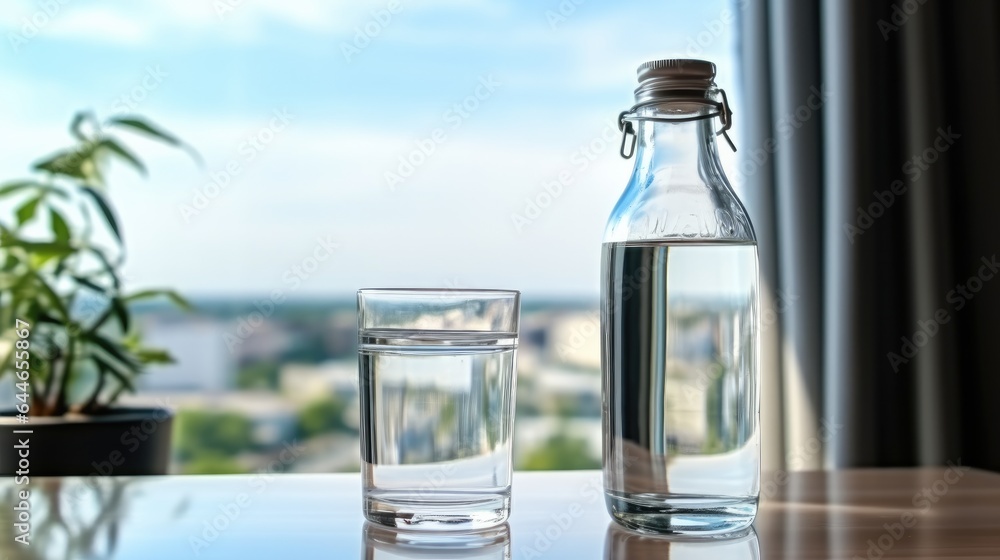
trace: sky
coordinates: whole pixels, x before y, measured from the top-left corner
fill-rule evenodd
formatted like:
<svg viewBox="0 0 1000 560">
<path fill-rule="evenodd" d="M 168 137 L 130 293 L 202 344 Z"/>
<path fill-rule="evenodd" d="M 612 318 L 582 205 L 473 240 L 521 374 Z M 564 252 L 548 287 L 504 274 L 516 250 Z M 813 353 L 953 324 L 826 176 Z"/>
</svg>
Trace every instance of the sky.
<svg viewBox="0 0 1000 560">
<path fill-rule="evenodd" d="M 203 156 L 200 166 L 186 155 L 137 138 L 131 145 L 149 164 L 147 180 L 125 167 L 114 168 L 108 181 L 129 248 L 125 275 L 129 287 L 172 286 L 193 297 L 348 296 L 361 287 L 406 286 L 521 289 L 527 297 L 595 298 L 599 290 L 600 246 L 604 225 L 630 174 L 632 162 L 619 158 L 615 117 L 631 105 L 636 67 L 646 60 L 671 57 L 706 58 L 718 64 L 718 81 L 734 103 L 736 140 L 740 129 L 735 49 L 737 20 L 729 0 L 602 2 L 583 0 L 505 2 L 498 0 L 347 1 L 311 0 L 157 0 L 121 2 L 51 0 L 7 2 L 0 18 L 0 182 L 24 177 L 32 161 L 70 143 L 67 126 L 75 110 L 90 108 L 103 118 L 118 113 L 138 113 L 183 138 Z"/>
</svg>

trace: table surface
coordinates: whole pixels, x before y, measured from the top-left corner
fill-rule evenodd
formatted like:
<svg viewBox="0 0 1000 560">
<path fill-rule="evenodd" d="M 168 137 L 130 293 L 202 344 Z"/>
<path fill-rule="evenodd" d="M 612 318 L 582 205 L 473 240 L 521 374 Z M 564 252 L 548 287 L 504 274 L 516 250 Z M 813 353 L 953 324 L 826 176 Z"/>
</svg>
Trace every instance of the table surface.
<svg viewBox="0 0 1000 560">
<path fill-rule="evenodd" d="M 762 504 L 753 532 L 735 540 L 712 542 L 682 542 L 638 535 L 617 527 L 605 511 L 598 471 L 515 473 L 510 523 L 485 545 L 473 546 L 461 540 L 447 544 L 402 545 L 403 534 L 367 530 L 361 516 L 359 475 L 307 475 L 173 476 L 138 478 L 33 478 L 27 486 L 16 486 L 14 479 L 0 479 L 0 560 L 66 558 L 161 559 L 209 558 L 494 559 L 565 558 L 569 559 L 708 558 L 818 559 L 833 558 L 1000 558 L 1000 475 L 958 466 L 944 469 L 878 469 L 766 474 L 762 478 Z M 30 545 L 14 543 L 17 493 L 29 489 Z"/>
</svg>

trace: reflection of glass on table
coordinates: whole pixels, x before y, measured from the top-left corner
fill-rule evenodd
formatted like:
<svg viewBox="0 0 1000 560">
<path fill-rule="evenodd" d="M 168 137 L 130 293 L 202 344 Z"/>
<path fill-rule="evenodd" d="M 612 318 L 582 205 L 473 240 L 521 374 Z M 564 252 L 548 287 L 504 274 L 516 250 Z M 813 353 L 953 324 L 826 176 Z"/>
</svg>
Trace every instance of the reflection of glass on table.
<svg viewBox="0 0 1000 560">
<path fill-rule="evenodd" d="M 365 547 L 364 559 L 369 560 L 404 560 L 408 559 L 435 560 L 510 560 L 510 539 L 509 528 L 507 524 L 481 531 L 436 533 L 401 531 L 366 522 L 363 531 Z"/>
</svg>

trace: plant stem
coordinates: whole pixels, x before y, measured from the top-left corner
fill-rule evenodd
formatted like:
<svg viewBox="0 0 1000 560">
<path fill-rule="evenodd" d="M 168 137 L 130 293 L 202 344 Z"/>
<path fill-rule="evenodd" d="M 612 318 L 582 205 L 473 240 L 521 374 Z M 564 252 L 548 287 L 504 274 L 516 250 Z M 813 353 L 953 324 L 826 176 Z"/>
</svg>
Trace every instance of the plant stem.
<svg viewBox="0 0 1000 560">
<path fill-rule="evenodd" d="M 56 360 L 51 360 L 47 362 L 49 371 L 44 383 L 44 387 L 39 399 L 42 405 L 39 415 L 44 416 L 49 416 L 50 400 L 50 396 L 55 383 L 56 371 L 56 366 L 59 362 Z"/>
<path fill-rule="evenodd" d="M 71 336 L 68 341 L 62 377 L 61 377 L 58 390 L 55 396 L 53 415 L 64 415 L 67 411 L 67 396 L 69 381 L 71 380 L 73 363 L 75 359 L 75 342 Z"/>
<path fill-rule="evenodd" d="M 39 384 L 36 380 L 35 376 L 31 375 L 28 380 L 32 402 L 32 409 L 36 411 L 38 406 L 43 406 L 39 398 L 40 390 Z"/>
<path fill-rule="evenodd" d="M 120 383 L 118 387 L 107 400 L 108 403 L 112 403 L 116 402 L 120 395 L 126 388 L 126 386 Z"/>
<path fill-rule="evenodd" d="M 97 383 L 92 393 L 80 410 L 81 413 L 86 414 L 92 413 L 95 407 L 96 409 L 97 401 L 104 386 L 106 378 L 104 370 L 100 371 Z"/>
</svg>

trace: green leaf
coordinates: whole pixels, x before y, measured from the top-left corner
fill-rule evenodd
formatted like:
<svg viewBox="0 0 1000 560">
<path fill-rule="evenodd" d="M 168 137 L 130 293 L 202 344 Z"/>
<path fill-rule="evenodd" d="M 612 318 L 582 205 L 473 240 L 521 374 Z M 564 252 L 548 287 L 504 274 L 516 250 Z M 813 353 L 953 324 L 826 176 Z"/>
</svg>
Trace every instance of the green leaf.
<svg viewBox="0 0 1000 560">
<path fill-rule="evenodd" d="M 110 303 L 113 311 L 123 331 L 127 332 L 129 330 L 130 320 L 129 312 L 123 300 L 118 297 L 112 297 Z"/>
<path fill-rule="evenodd" d="M 21 240 L 11 236 L 3 236 L 3 245 L 6 247 L 17 247 L 23 249 L 27 252 L 47 258 L 68 256 L 74 252 L 74 248 L 64 243 L 50 242 L 37 242 Z"/>
<path fill-rule="evenodd" d="M 151 364 L 171 364 L 176 362 L 169 352 L 163 349 L 153 348 L 141 348 L 135 351 L 136 356 L 142 364 L 146 365 Z"/>
<path fill-rule="evenodd" d="M 108 361 L 97 355 L 91 355 L 92 360 L 100 371 L 105 374 L 109 374 L 113 376 L 130 391 L 134 391 L 135 388 L 129 375 L 136 373 L 131 370 L 127 373 L 121 371 Z"/>
<path fill-rule="evenodd" d="M 68 264 L 69 259 L 65 256 L 59 258 L 53 273 L 56 276 L 61 276 L 64 272 Z"/>
<path fill-rule="evenodd" d="M 108 149 L 125 161 L 131 165 L 144 176 L 148 174 L 145 166 L 138 158 L 123 146 L 113 139 L 107 138 L 100 142 L 101 146 Z"/>
<path fill-rule="evenodd" d="M 51 253 L 44 253 L 36 252 L 30 254 L 28 261 L 30 267 L 36 270 L 41 270 L 47 263 L 53 259 L 57 259 L 58 255 Z"/>
<path fill-rule="evenodd" d="M 14 182 L 10 182 L 0 186 L 0 196 L 6 195 L 21 190 L 35 186 L 40 184 L 34 181 L 16 181 Z"/>
<path fill-rule="evenodd" d="M 159 297 L 166 297 L 177 307 L 185 311 L 192 311 L 193 307 L 187 300 L 174 290 L 158 289 L 152 289 L 136 292 L 131 294 L 124 299 L 129 302 L 153 299 Z"/>
<path fill-rule="evenodd" d="M 104 198 L 103 195 L 93 188 L 88 186 L 82 186 L 81 189 L 92 198 L 103 216 L 106 222 L 119 242 L 123 242 L 122 236 L 114 213 L 110 206 Z"/>
<path fill-rule="evenodd" d="M 18 284 L 18 276 L 5 273 L 0 273 L 0 291 L 13 291 L 12 288 Z"/>
<path fill-rule="evenodd" d="M 85 249 L 95 255 L 102 264 L 115 290 L 120 290 L 120 280 L 117 273 L 117 267 L 113 264 L 110 261 L 103 251 L 93 246 L 90 246 Z"/>
<path fill-rule="evenodd" d="M 123 127 L 130 128 L 174 146 L 181 146 L 180 140 L 171 134 L 141 118 L 142 117 L 126 115 L 127 116 L 113 117 L 107 120 L 109 123 L 119 125 Z"/>
<path fill-rule="evenodd" d="M 165 292 L 166 297 L 177 307 L 184 311 L 193 311 L 193 307 L 189 301 L 178 293 L 172 290 L 169 290 Z"/>
<path fill-rule="evenodd" d="M 33 276 L 35 283 L 41 292 L 49 301 L 49 307 L 57 312 L 61 320 L 66 324 L 71 323 L 71 317 L 61 298 L 35 270 L 28 273 Z"/>
<path fill-rule="evenodd" d="M 64 322 L 53 316 L 49 314 L 44 310 L 37 310 L 35 315 L 38 322 L 66 326 Z"/>
<path fill-rule="evenodd" d="M 15 256 L 13 254 L 7 253 L 3 260 L 2 270 L 6 272 L 14 269 L 21 261 Z"/>
<path fill-rule="evenodd" d="M 97 123 L 93 113 L 89 111 L 80 111 L 75 114 L 70 126 L 70 133 L 76 138 L 82 141 L 88 140 L 81 130 L 81 126 L 85 120 L 89 120 L 93 123 Z"/>
<path fill-rule="evenodd" d="M 37 208 L 42 198 L 41 196 L 36 196 L 38 197 L 31 198 L 16 210 L 17 223 L 20 226 L 29 221 L 35 216 Z"/>
<path fill-rule="evenodd" d="M 26 189 L 32 188 L 38 191 L 39 195 L 46 194 L 50 194 L 64 199 L 68 199 L 67 193 L 60 188 L 33 180 L 18 181 L 10 182 L 0 186 L 0 196 L 4 196 L 10 194 Z"/>
<path fill-rule="evenodd" d="M 12 274 L 5 274 L 0 275 L 3 280 L 0 284 L 3 287 L 1 289 L 13 295 L 14 302 L 10 309 L 17 309 L 20 307 L 17 303 L 17 294 L 21 291 L 24 286 L 30 282 L 31 277 L 22 273 Z"/>
<path fill-rule="evenodd" d="M 54 209 L 50 207 L 50 219 L 51 229 L 58 243 L 68 243 L 71 237 L 71 233 L 68 224 L 61 214 Z"/>
<path fill-rule="evenodd" d="M 60 151 L 46 159 L 34 164 L 33 169 L 83 180 L 100 179 L 100 175 L 93 158 L 94 152 L 97 148 L 98 144 L 90 142 L 80 147 Z"/>
<path fill-rule="evenodd" d="M 78 283 L 88 288 L 89 289 L 102 294 L 106 292 L 106 289 L 85 277 L 81 276 L 73 275 L 72 278 Z"/>
<path fill-rule="evenodd" d="M 134 357 L 130 356 L 125 348 L 91 330 L 82 333 L 83 338 L 93 344 L 130 371 L 136 371 L 140 365 Z"/>
<path fill-rule="evenodd" d="M 133 115 L 125 115 L 123 116 L 110 118 L 107 122 L 113 125 L 117 125 L 130 129 L 184 150 L 200 165 L 203 165 L 203 161 L 200 155 L 195 149 L 184 143 L 180 139 L 140 117 Z"/>
</svg>

